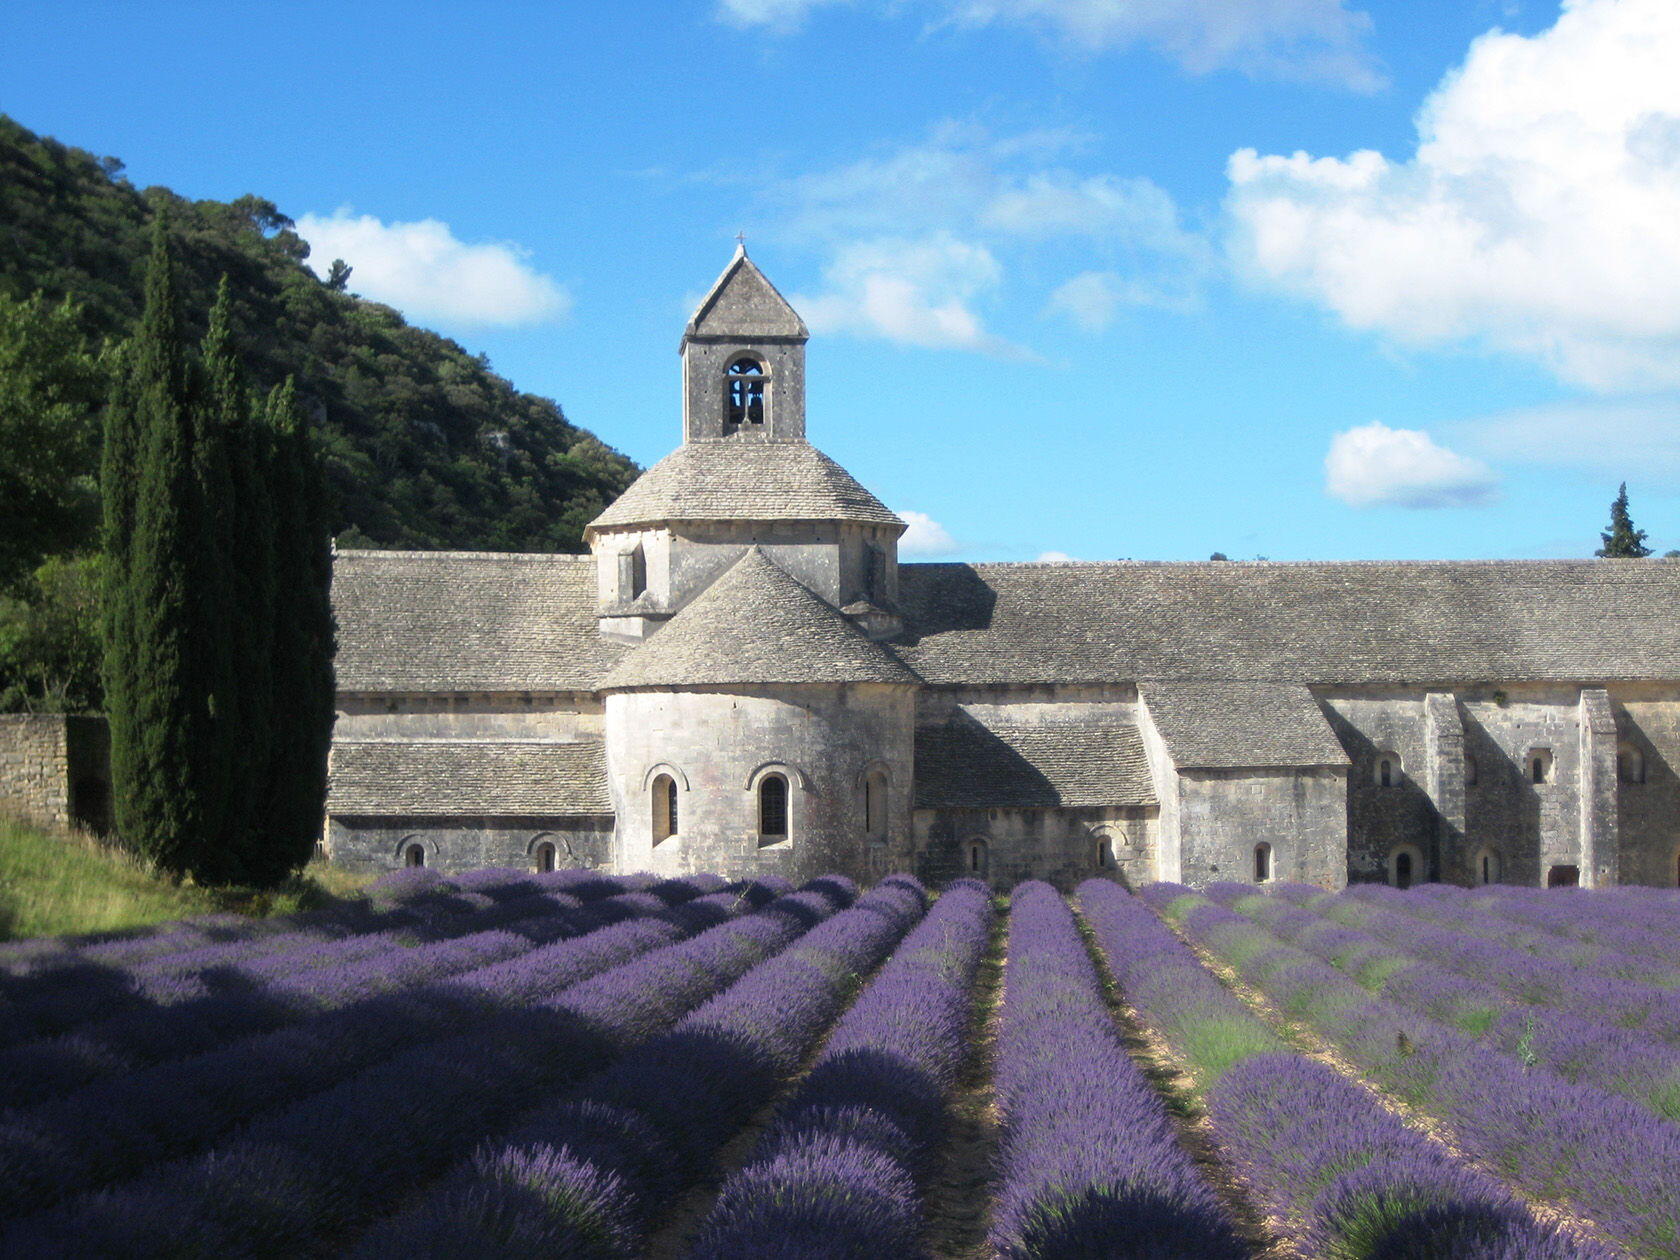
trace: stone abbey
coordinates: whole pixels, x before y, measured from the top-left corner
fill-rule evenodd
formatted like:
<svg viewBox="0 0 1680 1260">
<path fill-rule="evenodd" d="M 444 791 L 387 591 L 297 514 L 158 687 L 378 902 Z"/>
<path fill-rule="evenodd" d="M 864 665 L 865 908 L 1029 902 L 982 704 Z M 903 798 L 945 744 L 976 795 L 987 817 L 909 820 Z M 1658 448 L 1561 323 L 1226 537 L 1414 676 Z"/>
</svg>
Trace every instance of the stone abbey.
<svg viewBox="0 0 1680 1260">
<path fill-rule="evenodd" d="M 1664 561 L 900 564 L 901 519 L 806 439 L 804 322 L 740 249 L 690 321 L 681 344 L 682 442 L 589 525 L 590 556 L 340 551 L 335 564 L 339 697 L 325 842 L 334 859 L 361 868 L 585 865 L 624 871 L 953 876 L 1074 881 L 1105 870 L 1128 880 L 1422 881 L 1676 885 L 1680 870 L 1680 563 Z"/>
</svg>

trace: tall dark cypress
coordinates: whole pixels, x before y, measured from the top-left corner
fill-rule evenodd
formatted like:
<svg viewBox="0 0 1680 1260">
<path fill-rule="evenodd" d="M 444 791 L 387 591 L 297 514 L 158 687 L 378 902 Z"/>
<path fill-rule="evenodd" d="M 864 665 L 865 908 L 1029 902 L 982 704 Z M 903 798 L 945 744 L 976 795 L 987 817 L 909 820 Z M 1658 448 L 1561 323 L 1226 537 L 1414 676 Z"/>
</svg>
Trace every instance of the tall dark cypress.
<svg viewBox="0 0 1680 1260">
<path fill-rule="evenodd" d="M 291 380 L 269 395 L 267 414 L 275 450 L 269 484 L 274 525 L 273 721 L 268 788 L 258 823 L 266 839 L 251 875 L 260 882 L 272 882 L 308 860 L 324 816 L 327 761 L 334 717 L 334 673 L 335 624 L 330 602 L 331 538 L 322 459 L 300 413 Z"/>
<path fill-rule="evenodd" d="M 203 534 L 195 583 L 195 654 L 216 684 L 199 751 L 209 791 L 219 805 L 214 839 L 199 873 L 209 880 L 253 880 L 252 853 L 263 844 L 256 833 L 258 800 L 267 778 L 271 726 L 274 580 L 273 527 L 268 488 L 271 457 L 266 424 L 260 425 L 233 340 L 228 282 L 222 277 L 202 350 L 204 384 L 197 413 L 195 473 L 202 507 Z"/>
<path fill-rule="evenodd" d="M 161 213 L 154 223 L 144 314 L 125 355 L 125 378 L 107 428 L 120 444 L 106 456 L 106 484 L 112 495 L 107 521 L 113 603 L 106 621 L 114 822 L 122 842 L 172 872 L 197 870 L 211 838 L 203 778 L 194 756 L 211 700 L 205 679 L 192 655 L 192 583 L 201 535 L 193 461 L 194 433 L 192 371 L 184 353 L 167 224 Z"/>
</svg>

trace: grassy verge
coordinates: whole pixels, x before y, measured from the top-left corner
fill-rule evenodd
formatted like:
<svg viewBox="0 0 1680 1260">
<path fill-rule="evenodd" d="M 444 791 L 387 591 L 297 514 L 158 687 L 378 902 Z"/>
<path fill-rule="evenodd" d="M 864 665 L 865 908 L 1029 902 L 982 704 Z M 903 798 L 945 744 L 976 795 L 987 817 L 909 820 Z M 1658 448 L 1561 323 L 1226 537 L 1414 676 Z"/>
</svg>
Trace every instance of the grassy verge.
<svg viewBox="0 0 1680 1260">
<path fill-rule="evenodd" d="M 11 821 L 0 820 L 0 940 L 122 930 L 210 912 L 233 911 L 260 917 L 293 913 L 355 894 L 367 880 L 324 863 L 314 863 L 277 889 L 207 888 L 162 878 L 133 857 L 82 835 L 54 834 Z"/>
</svg>

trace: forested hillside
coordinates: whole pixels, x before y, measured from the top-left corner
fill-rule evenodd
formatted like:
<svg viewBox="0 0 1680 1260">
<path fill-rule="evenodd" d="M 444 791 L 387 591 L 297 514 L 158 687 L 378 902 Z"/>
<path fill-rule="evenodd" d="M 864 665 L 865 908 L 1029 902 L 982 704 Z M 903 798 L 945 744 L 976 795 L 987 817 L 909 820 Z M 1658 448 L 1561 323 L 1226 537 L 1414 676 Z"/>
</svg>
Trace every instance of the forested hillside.
<svg viewBox="0 0 1680 1260">
<path fill-rule="evenodd" d="M 230 203 L 185 200 L 163 187 L 136 189 L 122 174 L 122 163 L 45 139 L 0 114 L 0 297 L 74 298 L 90 347 L 125 336 L 139 314 L 146 249 L 145 225 L 155 207 L 167 205 L 192 336 L 202 335 L 218 277 L 230 277 L 235 333 L 255 383 L 264 389 L 291 375 L 326 453 L 340 544 L 422 548 L 580 550 L 582 526 L 633 479 L 635 466 L 569 421 L 555 402 L 518 391 L 454 342 L 406 323 L 397 312 L 318 279 L 304 263 L 308 248 L 274 204 L 251 195 Z M 98 453 L 89 450 L 83 476 L 92 476 Z"/>
</svg>

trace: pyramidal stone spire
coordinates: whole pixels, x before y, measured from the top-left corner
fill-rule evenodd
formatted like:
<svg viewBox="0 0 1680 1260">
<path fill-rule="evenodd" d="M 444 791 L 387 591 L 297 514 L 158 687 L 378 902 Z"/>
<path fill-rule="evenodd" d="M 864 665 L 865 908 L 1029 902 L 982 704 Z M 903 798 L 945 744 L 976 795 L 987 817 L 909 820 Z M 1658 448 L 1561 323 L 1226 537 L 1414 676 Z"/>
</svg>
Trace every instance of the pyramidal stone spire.
<svg viewBox="0 0 1680 1260">
<path fill-rule="evenodd" d="M 738 241 L 734 255 L 688 322 L 681 344 L 684 384 L 684 441 L 803 441 L 805 437 L 804 391 L 805 345 L 809 334 L 805 323 L 747 255 L 744 241 Z"/>
</svg>

